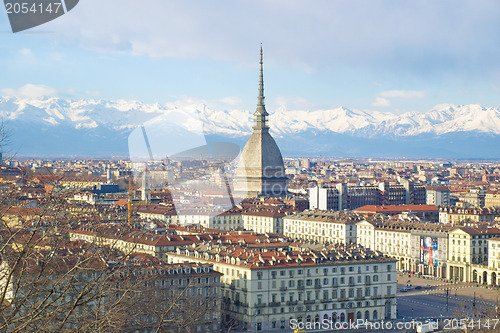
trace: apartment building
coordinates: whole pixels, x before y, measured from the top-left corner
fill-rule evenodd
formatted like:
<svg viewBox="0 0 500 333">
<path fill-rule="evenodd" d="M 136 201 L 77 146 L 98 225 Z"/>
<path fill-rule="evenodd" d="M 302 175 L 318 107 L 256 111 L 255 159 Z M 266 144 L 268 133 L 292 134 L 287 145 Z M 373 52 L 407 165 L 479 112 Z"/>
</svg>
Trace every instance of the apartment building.
<svg viewBox="0 0 500 333">
<path fill-rule="evenodd" d="M 490 278 L 489 283 L 491 284 L 500 285 L 500 280 L 499 276 L 500 270 L 500 237 L 495 237 L 487 239 L 488 245 L 488 262 L 489 276 Z"/>
<path fill-rule="evenodd" d="M 345 212 L 318 210 L 305 210 L 305 211 L 291 216 L 287 216 L 283 219 L 284 223 L 284 236 L 294 239 L 311 240 L 316 242 L 333 244 L 338 243 L 355 243 L 357 235 L 356 224 L 362 219 L 359 215 L 349 212 Z"/>
<path fill-rule="evenodd" d="M 488 208 L 472 207 L 467 208 L 463 207 L 449 206 L 451 207 L 439 207 L 439 222 L 444 224 L 459 225 L 466 223 L 473 223 L 484 222 L 489 223 L 494 222 L 496 217 L 500 215 L 500 210 L 492 207 Z"/>
<path fill-rule="evenodd" d="M 237 245 L 229 247 L 206 244 L 200 244 L 186 247 L 168 254 L 168 262 L 175 263 L 188 261 L 213 264 L 214 269 L 224 274 L 222 278 L 223 314 L 225 321 L 233 320 L 242 328 L 252 331 L 287 330 L 292 319 L 302 322 L 319 322 L 326 319 L 335 322 L 344 322 L 360 319 L 375 320 L 396 318 L 396 291 L 397 285 L 395 260 L 355 244 L 338 244 L 325 247 L 319 252 L 308 249 L 288 251 L 264 251 L 250 250 Z"/>
<path fill-rule="evenodd" d="M 403 179 L 400 184 L 390 184 L 387 182 L 381 182 L 377 185 L 354 186 L 343 183 L 336 184 L 335 187 L 314 187 L 309 189 L 309 209 L 336 210 L 355 209 L 367 205 L 420 205 L 426 203 L 426 191 L 425 186 L 415 184 L 412 182 Z"/>
<path fill-rule="evenodd" d="M 68 236 L 71 241 L 76 240 L 82 240 L 89 243 L 94 243 L 101 246 L 107 246 L 121 251 L 125 253 L 143 253 L 165 260 L 167 252 L 174 251 L 178 247 L 206 241 L 212 241 L 221 236 L 215 235 L 161 235 L 151 234 L 140 230 L 134 229 L 124 226 L 102 225 L 89 225 L 74 229 L 68 230 Z"/>
<path fill-rule="evenodd" d="M 241 218 L 243 222 L 243 228 L 246 230 L 253 231 L 259 233 L 283 233 L 283 219 L 286 215 L 292 212 L 279 207 L 273 206 L 257 206 L 244 210 L 241 214 Z"/>
<path fill-rule="evenodd" d="M 309 209 L 332 210 L 342 210 L 342 206 L 341 197 L 337 188 L 330 188 L 314 187 L 309 189 Z"/>
<path fill-rule="evenodd" d="M 468 282 L 487 283 L 488 259 L 488 239 L 500 237 L 500 229 L 496 228 L 481 228 L 465 227 L 463 226 L 455 228 L 449 232 L 448 247 L 449 278 L 456 281 Z"/>
<path fill-rule="evenodd" d="M 159 204 L 157 205 L 140 205 L 133 207 L 136 214 L 142 219 L 147 221 L 156 220 L 161 221 L 165 223 L 171 223 L 172 215 L 176 214 L 174 206 L 168 205 Z"/>
<path fill-rule="evenodd" d="M 426 205 L 445 206 L 451 206 L 450 195 L 450 191 L 448 187 L 441 185 L 426 186 Z"/>
<path fill-rule="evenodd" d="M 386 255 L 397 260 L 397 269 L 401 270 L 419 272 L 423 274 L 446 278 L 447 274 L 447 264 L 448 232 L 452 227 L 435 224 L 398 221 L 382 217 L 375 218 L 361 221 L 357 223 L 357 243 L 365 247 L 373 250 L 380 251 Z"/>
<path fill-rule="evenodd" d="M 470 189 L 469 191 L 464 193 L 461 198 L 463 201 L 469 204 L 474 207 L 483 207 L 485 206 L 485 202 L 486 190 L 482 189 Z"/>
<path fill-rule="evenodd" d="M 2 258 L 0 269 L 0 289 L 7 292 L 6 302 L 9 302 L 11 314 L 15 316 L 12 320 L 17 328 L 25 326 L 23 331 L 69 331 L 88 331 L 90 326 L 92 331 L 152 332 L 158 330 L 164 332 L 219 332 L 221 323 L 220 280 L 222 274 L 214 270 L 212 264 L 190 263 L 170 264 L 145 254 L 133 254 L 126 257 L 115 255 L 113 250 L 102 251 L 97 256 L 91 247 L 60 248 L 56 251 L 41 251 L 41 260 L 27 260 L 21 270 L 15 264 L 15 256 L 10 260 Z M 106 313 L 106 319 L 102 320 L 97 314 Z"/>
<path fill-rule="evenodd" d="M 296 211 L 293 209 L 287 209 L 279 206 L 271 205 L 245 205 L 241 207 L 235 207 L 222 213 L 211 211 L 201 210 L 189 211 L 185 210 L 180 214 L 171 216 L 171 222 L 180 225 L 198 225 L 202 227 L 210 229 L 229 230 L 247 230 L 262 233 L 283 233 L 283 217 Z"/>
<path fill-rule="evenodd" d="M 241 209 L 236 207 L 221 213 L 218 211 L 212 211 L 203 209 L 191 210 L 183 210 L 181 214 L 171 216 L 171 223 L 179 225 L 197 225 L 204 228 L 226 230 L 243 230 L 243 220 L 241 214 Z"/>
<path fill-rule="evenodd" d="M 500 191 L 494 190 L 490 190 L 486 192 L 485 197 L 485 202 L 484 206 L 485 208 L 494 207 L 500 207 Z"/>
</svg>

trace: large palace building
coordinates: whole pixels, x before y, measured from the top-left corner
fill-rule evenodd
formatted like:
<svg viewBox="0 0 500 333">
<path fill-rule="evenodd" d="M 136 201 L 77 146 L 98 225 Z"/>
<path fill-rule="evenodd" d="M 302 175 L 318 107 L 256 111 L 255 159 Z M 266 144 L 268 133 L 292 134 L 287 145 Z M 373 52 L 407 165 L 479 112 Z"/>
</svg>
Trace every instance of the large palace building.
<svg viewBox="0 0 500 333">
<path fill-rule="evenodd" d="M 287 185 L 287 180 L 282 155 L 275 141 L 269 132 L 269 127 L 267 121 L 268 114 L 265 107 L 264 100 L 263 61 L 261 47 L 260 54 L 260 71 L 259 92 L 257 108 L 254 114 L 255 118 L 255 124 L 253 128 L 253 133 L 246 143 L 242 151 L 236 172 L 235 179 L 235 194 L 241 196 L 255 196 L 262 195 L 279 196 L 286 193 Z"/>
</svg>

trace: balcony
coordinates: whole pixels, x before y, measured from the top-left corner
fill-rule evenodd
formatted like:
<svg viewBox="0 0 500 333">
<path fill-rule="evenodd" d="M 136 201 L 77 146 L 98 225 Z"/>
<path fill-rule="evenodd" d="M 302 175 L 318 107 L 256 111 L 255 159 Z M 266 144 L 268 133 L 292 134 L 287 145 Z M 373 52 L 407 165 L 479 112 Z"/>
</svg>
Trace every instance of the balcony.
<svg viewBox="0 0 500 333">
<path fill-rule="evenodd" d="M 321 288 L 321 285 L 320 284 L 316 284 L 315 283 L 314 288 L 319 289 Z"/>
<path fill-rule="evenodd" d="M 297 288 L 299 290 L 304 290 L 304 285 L 298 285 Z"/>
<path fill-rule="evenodd" d="M 287 301 L 286 304 L 290 306 L 295 305 L 299 304 L 298 303 L 298 301 Z"/>
<path fill-rule="evenodd" d="M 331 287 L 334 288 L 338 288 L 339 286 L 339 285 L 337 282 L 336 284 L 332 284 Z"/>
<path fill-rule="evenodd" d="M 379 295 L 375 295 L 377 296 L 372 296 L 371 299 L 380 299 L 383 297 Z"/>
<path fill-rule="evenodd" d="M 349 299 L 346 297 L 341 297 L 336 300 L 338 301 L 342 301 L 340 302 L 345 301 L 346 301 Z"/>
<path fill-rule="evenodd" d="M 276 307 L 281 305 L 281 302 L 270 302 L 269 305 L 271 307 Z"/>
<path fill-rule="evenodd" d="M 230 287 L 228 287 L 232 290 L 235 290 L 235 286 L 234 285 L 230 285 Z"/>
<path fill-rule="evenodd" d="M 353 282 L 349 282 L 348 285 L 351 286 L 355 286 L 355 283 Z"/>
<path fill-rule="evenodd" d="M 316 301 L 314 300 L 305 300 L 304 303 L 306 305 L 314 304 Z"/>
<path fill-rule="evenodd" d="M 261 308 L 266 307 L 266 303 L 255 303 L 254 306 L 256 308 Z"/>
<path fill-rule="evenodd" d="M 287 287 L 280 287 L 280 291 L 286 291 L 287 289 Z"/>
<path fill-rule="evenodd" d="M 331 299 L 321 299 L 320 302 L 322 303 L 326 303 L 331 302 Z"/>
<path fill-rule="evenodd" d="M 373 284 L 369 281 L 365 281 L 365 285 L 370 285 Z"/>
<path fill-rule="evenodd" d="M 366 298 L 362 296 L 358 296 L 360 297 L 356 297 L 355 300 L 363 300 Z"/>
<path fill-rule="evenodd" d="M 240 307 L 243 307 L 248 308 L 248 303 L 240 303 Z"/>
<path fill-rule="evenodd" d="M 242 290 L 244 292 L 248 292 L 248 289 L 245 287 L 243 287 Z"/>
</svg>

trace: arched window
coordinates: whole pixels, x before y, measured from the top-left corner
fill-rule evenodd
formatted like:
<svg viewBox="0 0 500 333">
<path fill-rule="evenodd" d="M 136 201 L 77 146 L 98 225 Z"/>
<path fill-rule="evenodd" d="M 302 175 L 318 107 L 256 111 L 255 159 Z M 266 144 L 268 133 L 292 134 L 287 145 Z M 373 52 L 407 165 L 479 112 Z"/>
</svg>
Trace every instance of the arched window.
<svg viewBox="0 0 500 333">
<path fill-rule="evenodd" d="M 369 311 L 365 311 L 365 318 L 363 319 L 367 320 L 370 320 Z"/>
<path fill-rule="evenodd" d="M 376 310 L 374 310 L 373 313 L 373 320 L 378 320 L 378 315 Z"/>
</svg>

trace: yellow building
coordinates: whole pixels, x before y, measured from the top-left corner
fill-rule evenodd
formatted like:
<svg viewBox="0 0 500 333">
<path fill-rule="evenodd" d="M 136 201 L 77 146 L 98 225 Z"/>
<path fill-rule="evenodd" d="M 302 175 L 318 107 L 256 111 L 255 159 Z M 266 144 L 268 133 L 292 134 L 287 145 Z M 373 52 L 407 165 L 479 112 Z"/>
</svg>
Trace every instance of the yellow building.
<svg viewBox="0 0 500 333">
<path fill-rule="evenodd" d="M 487 270 L 488 264 L 488 239 L 500 236 L 500 229 L 494 228 L 484 228 L 482 229 L 470 227 L 458 227 L 449 232 L 448 249 L 449 276 L 451 280 L 466 282 L 476 282 L 481 283 L 485 281 L 483 277 L 482 271 Z"/>
<path fill-rule="evenodd" d="M 168 261 L 173 264 L 188 261 L 213 264 L 214 269 L 224 274 L 222 278 L 223 314 L 236 322 L 240 328 L 251 331 L 288 330 L 291 322 L 316 323 L 326 320 L 332 323 L 354 321 L 358 319 L 375 320 L 396 318 L 396 290 L 397 286 L 395 260 L 354 244 L 327 247 L 317 251 L 307 249 L 290 251 L 258 251 L 235 246 L 227 247 L 208 244 L 200 244 L 177 249 L 176 253 L 168 253 Z"/>
</svg>

